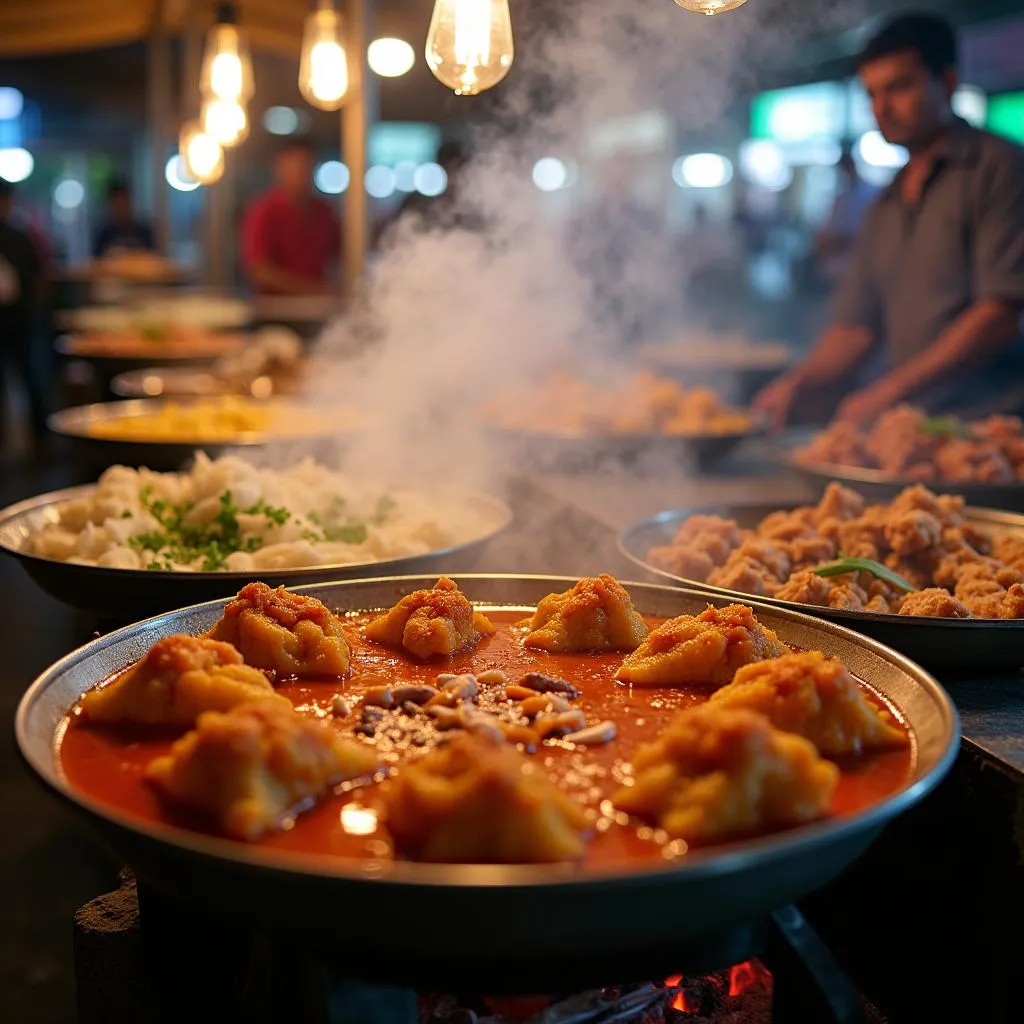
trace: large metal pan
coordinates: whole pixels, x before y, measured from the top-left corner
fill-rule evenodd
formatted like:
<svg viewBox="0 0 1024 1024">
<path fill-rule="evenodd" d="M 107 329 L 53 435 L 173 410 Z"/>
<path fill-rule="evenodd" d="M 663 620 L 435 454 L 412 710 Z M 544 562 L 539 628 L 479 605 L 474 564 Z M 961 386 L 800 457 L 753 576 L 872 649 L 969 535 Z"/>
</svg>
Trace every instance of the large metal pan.
<svg viewBox="0 0 1024 1024">
<path fill-rule="evenodd" d="M 267 399 L 272 395 L 290 395 L 298 391 L 298 380 L 293 377 L 266 375 L 254 375 L 247 378 L 240 375 L 228 376 L 218 373 L 216 367 L 167 367 L 149 366 L 144 369 L 134 370 L 119 374 L 111 381 L 111 390 L 119 397 L 132 399 L 163 398 L 190 398 L 226 395 L 245 395 Z"/>
<path fill-rule="evenodd" d="M 888 822 L 923 798 L 949 770 L 958 748 L 959 722 L 949 697 L 927 673 L 898 654 L 836 625 L 752 602 L 761 620 L 789 643 L 833 654 L 902 709 L 917 741 L 912 776 L 901 792 L 857 814 L 722 848 L 695 852 L 676 864 L 634 872 L 585 873 L 571 866 L 455 866 L 299 858 L 131 818 L 69 787 L 55 751 L 69 710 L 87 689 L 141 656 L 155 640 L 175 632 L 200 633 L 221 615 L 222 601 L 181 610 L 122 629 L 75 651 L 40 676 L 23 697 L 16 718 L 17 741 L 28 764 L 51 788 L 86 813 L 119 856 L 146 882 L 209 913 L 286 931 L 352 973 L 400 986 L 428 977 L 435 990 L 457 991 L 470 978 L 513 988 L 524 965 L 551 964 L 553 977 L 565 960 L 610 963 L 620 979 L 671 973 L 681 945 L 756 920 L 828 883 L 869 847 Z M 554 577 L 473 575 L 456 577 L 466 595 L 483 607 L 531 608 L 545 595 L 571 585 L 572 580 Z M 433 583 L 433 577 L 419 576 L 318 585 L 301 589 L 344 611 L 389 607 L 402 595 Z M 662 586 L 626 584 L 638 609 L 660 617 L 696 612 L 708 604 L 708 595 Z"/>
<path fill-rule="evenodd" d="M 59 601 L 94 613 L 100 617 L 122 623 L 187 605 L 231 596 L 253 577 L 253 572 L 167 572 L 86 566 L 33 555 L 26 549 L 29 536 L 44 526 L 57 520 L 59 506 L 74 498 L 89 497 L 97 485 L 85 485 L 45 494 L 16 504 L 0 512 L 0 550 L 17 558 L 40 587 Z M 396 574 L 452 567 L 463 572 L 475 568 L 487 543 L 505 530 L 512 521 L 512 511 L 504 502 L 483 494 L 467 493 L 462 497 L 467 506 L 477 511 L 483 523 L 479 535 L 459 545 L 417 556 L 345 565 L 329 565 L 277 570 L 259 576 L 270 585 L 295 585 L 327 580 L 350 579 L 383 572 Z"/>
<path fill-rule="evenodd" d="M 812 462 L 796 457 L 794 453 L 786 453 L 785 462 L 798 475 L 823 491 L 829 482 L 836 481 L 854 488 L 871 501 L 888 502 L 906 488 L 922 482 L 893 476 L 881 470 L 821 462 Z M 1002 483 L 965 482 L 935 479 L 923 482 L 930 489 L 938 493 L 952 493 L 963 496 L 969 505 L 1015 511 L 1024 511 L 1024 482 Z"/>
<path fill-rule="evenodd" d="M 757 599 L 775 607 L 791 609 L 844 625 L 890 646 L 923 665 L 936 671 L 1017 669 L 1024 666 L 1024 620 L 986 620 L 933 618 L 841 610 L 765 598 Z M 721 597 L 749 602 L 750 595 L 677 576 L 647 563 L 647 553 L 653 547 L 669 544 L 684 521 L 696 514 L 712 514 L 735 520 L 741 527 L 752 528 L 772 512 L 797 508 L 796 504 L 707 506 L 666 511 L 627 527 L 619 536 L 618 549 L 651 578 L 667 580 Z M 967 508 L 970 521 L 994 532 L 1024 532 L 1024 516 L 987 509 Z"/>
<path fill-rule="evenodd" d="M 326 457 L 356 431 L 350 423 L 330 427 L 330 409 L 325 409 L 325 426 L 322 432 L 292 436 L 277 435 L 267 432 L 248 432 L 215 441 L 182 441 L 136 440 L 95 436 L 92 432 L 97 425 L 158 413 L 169 399 L 144 399 L 91 404 L 62 410 L 50 416 L 48 426 L 52 432 L 68 439 L 78 459 L 99 470 L 116 464 L 162 471 L 177 471 L 200 450 L 212 457 L 254 448 L 300 450 L 305 454 L 319 454 L 322 449 Z"/>
<path fill-rule="evenodd" d="M 758 423 L 745 430 L 684 435 L 652 434 L 573 434 L 491 428 L 489 432 L 494 439 L 519 457 L 523 464 L 537 470 L 553 472 L 571 472 L 596 469 L 604 465 L 624 465 L 655 459 L 662 465 L 671 462 L 690 470 L 703 471 L 714 467 L 746 441 L 764 436 L 765 425 Z"/>
</svg>

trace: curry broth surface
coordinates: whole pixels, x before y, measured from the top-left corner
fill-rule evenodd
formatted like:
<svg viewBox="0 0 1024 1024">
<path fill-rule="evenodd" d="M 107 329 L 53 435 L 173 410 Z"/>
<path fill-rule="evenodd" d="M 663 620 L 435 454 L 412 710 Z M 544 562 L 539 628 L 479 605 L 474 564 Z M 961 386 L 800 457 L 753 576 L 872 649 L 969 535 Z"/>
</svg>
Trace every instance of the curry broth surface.
<svg viewBox="0 0 1024 1024">
<path fill-rule="evenodd" d="M 557 782 L 599 814 L 584 865 L 606 869 L 646 861 L 651 866 L 686 854 L 685 843 L 666 844 L 664 834 L 629 823 L 605 802 L 618 787 L 636 744 L 655 739 L 678 710 L 706 701 L 711 690 L 627 687 L 613 679 L 623 653 L 554 654 L 523 648 L 522 610 L 486 611 L 498 631 L 469 650 L 424 664 L 366 640 L 361 628 L 378 613 L 353 614 L 344 618 L 354 674 L 373 673 L 398 681 L 433 683 L 439 672 L 483 672 L 497 667 L 513 680 L 530 670 L 573 681 L 584 693 L 570 704 L 584 712 L 588 726 L 610 719 L 617 725 L 617 739 L 602 747 L 578 748 L 559 740 L 542 745 L 534 754 Z M 162 802 L 142 776 L 151 759 L 166 753 L 183 730 L 173 733 L 91 727 L 81 721 L 75 709 L 61 740 L 59 755 L 70 785 L 98 801 L 134 816 L 217 835 L 209 825 Z M 376 783 L 345 791 L 343 786 L 254 845 L 313 856 L 391 858 L 392 850 L 386 831 L 376 818 Z M 895 793 L 907 783 L 914 765 L 914 743 L 898 749 L 837 760 L 842 774 L 831 804 L 832 816 L 850 815 Z M 334 680 L 285 682 L 277 687 L 303 713 L 313 714 L 348 735 L 354 735 L 359 716 L 353 699 L 353 713 L 341 719 L 329 713 L 335 694 L 356 699 L 361 689 L 345 680 Z M 394 768 L 432 748 L 423 745 L 391 754 Z M 905 728 L 899 713 L 862 682 L 869 699 L 889 709 Z M 665 620 L 644 616 L 651 629 Z"/>
</svg>

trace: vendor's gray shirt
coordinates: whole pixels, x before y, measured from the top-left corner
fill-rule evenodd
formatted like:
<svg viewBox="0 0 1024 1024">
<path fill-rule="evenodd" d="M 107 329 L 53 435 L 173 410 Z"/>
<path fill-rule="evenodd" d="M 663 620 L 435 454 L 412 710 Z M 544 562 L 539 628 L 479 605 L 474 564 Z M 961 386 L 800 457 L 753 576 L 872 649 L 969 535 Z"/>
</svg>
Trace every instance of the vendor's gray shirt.
<svg viewBox="0 0 1024 1024">
<path fill-rule="evenodd" d="M 889 368 L 897 367 L 933 344 L 944 330 L 974 302 L 988 298 L 1024 305 L 1024 148 L 958 121 L 947 137 L 916 207 L 907 205 L 901 194 L 899 176 L 868 212 L 852 261 L 836 300 L 835 319 L 840 323 L 867 328 L 884 344 Z"/>
</svg>

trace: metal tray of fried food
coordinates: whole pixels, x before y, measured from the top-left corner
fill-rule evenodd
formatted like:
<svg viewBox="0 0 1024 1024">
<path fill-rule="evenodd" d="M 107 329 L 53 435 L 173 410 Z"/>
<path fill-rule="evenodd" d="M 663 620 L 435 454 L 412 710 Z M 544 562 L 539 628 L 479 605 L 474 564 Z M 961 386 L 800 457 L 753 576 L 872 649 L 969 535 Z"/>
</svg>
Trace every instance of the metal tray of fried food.
<svg viewBox="0 0 1024 1024">
<path fill-rule="evenodd" d="M 551 472 L 568 472 L 590 470 L 605 466 L 628 465 L 650 460 L 668 462 L 695 471 L 709 470 L 725 459 L 745 442 L 764 436 L 766 429 L 763 423 L 757 421 L 744 430 L 687 434 L 578 434 L 538 432 L 490 427 L 488 433 L 532 469 Z"/>
<path fill-rule="evenodd" d="M 89 566 L 38 556 L 27 551 L 28 538 L 42 527 L 57 520 L 59 506 L 73 499 L 88 497 L 97 485 L 86 485 L 40 495 L 0 511 L 0 550 L 18 559 L 28 573 L 42 589 L 60 602 L 94 613 L 98 617 L 123 622 L 186 605 L 230 596 L 256 576 L 268 584 L 289 586 L 326 580 L 349 579 L 371 574 L 450 569 L 467 571 L 477 567 L 488 543 L 508 528 L 514 516 L 506 503 L 486 494 L 466 493 L 463 500 L 479 512 L 484 523 L 479 536 L 461 544 L 414 556 L 348 564 L 330 564 L 252 572 L 209 571 L 178 572 Z"/>
<path fill-rule="evenodd" d="M 111 389 L 116 396 L 129 399 L 210 397 L 224 395 L 251 396 L 262 400 L 275 395 L 292 395 L 298 390 L 298 380 L 294 377 L 263 374 L 249 377 L 223 375 L 215 368 L 149 366 L 143 369 L 129 371 L 116 375 L 111 383 Z"/>
<path fill-rule="evenodd" d="M 884 643 L 936 672 L 1024 668 L 1024 620 L 951 619 L 844 610 L 761 597 L 755 599 L 775 607 L 797 610 L 848 627 Z M 709 506 L 666 511 L 629 526 L 619 534 L 619 551 L 653 579 L 670 580 L 679 585 L 695 588 L 716 596 L 747 603 L 754 599 L 751 595 L 680 577 L 647 563 L 647 554 L 652 547 L 668 545 L 686 520 L 695 515 L 716 515 L 736 521 L 741 528 L 752 528 L 771 513 L 799 508 L 797 504 Z M 1024 532 L 1024 516 L 988 509 L 969 507 L 967 513 L 969 521 L 993 532 Z"/>
<path fill-rule="evenodd" d="M 800 458 L 794 451 L 785 456 L 786 464 L 801 477 L 822 490 L 833 481 L 852 487 L 870 501 L 889 501 L 908 487 L 922 484 L 934 492 L 961 495 L 970 506 L 1024 512 L 1024 482 L 988 483 L 977 481 L 953 481 L 940 478 L 917 480 L 895 476 L 878 469 L 848 466 L 835 463 L 812 461 Z"/>
<path fill-rule="evenodd" d="M 259 448 L 301 452 L 307 454 L 335 453 L 360 430 L 350 420 L 331 425 L 331 409 L 324 407 L 324 426 L 322 430 L 291 435 L 257 431 L 242 432 L 209 440 L 171 440 L 115 438 L 96 436 L 91 432 L 98 425 L 156 414 L 170 401 L 185 406 L 189 400 L 139 399 L 92 404 L 63 410 L 49 417 L 48 426 L 52 432 L 67 439 L 78 459 L 99 470 L 117 464 L 163 471 L 178 471 L 199 450 L 213 457 L 225 454 Z M 301 414 L 308 414 L 308 407 L 296 404 L 294 408 Z"/>
<path fill-rule="evenodd" d="M 959 719 L 948 695 L 926 672 L 893 651 L 833 624 L 751 602 L 760 620 L 788 644 L 833 655 L 902 711 L 916 741 L 910 776 L 895 794 L 854 814 L 724 846 L 693 850 L 676 862 L 654 867 L 580 868 L 570 864 L 518 865 L 450 865 L 298 855 L 213 837 L 130 816 L 72 788 L 62 770 L 56 746 L 68 714 L 82 693 L 137 659 L 155 641 L 173 633 L 199 634 L 221 616 L 223 602 L 186 608 L 109 634 L 70 654 L 40 676 L 23 697 L 16 719 L 17 741 L 27 764 L 48 786 L 87 817 L 114 851 L 145 881 L 184 904 L 201 905 L 208 914 L 257 922 L 262 929 L 278 929 L 357 976 L 393 985 L 455 991 L 471 976 L 481 988 L 509 992 L 565 991 L 622 978 L 664 977 L 678 968 L 679 949 L 792 904 L 837 876 L 870 847 L 887 823 L 924 798 L 950 770 L 959 744 Z M 576 580 L 547 576 L 474 575 L 454 577 L 465 595 L 480 607 L 526 609 Z M 416 589 L 432 586 L 435 577 L 418 576 L 330 583 L 301 589 L 340 612 L 383 609 Z M 709 597 L 666 586 L 625 584 L 639 612 L 665 618 L 702 611 Z"/>
</svg>

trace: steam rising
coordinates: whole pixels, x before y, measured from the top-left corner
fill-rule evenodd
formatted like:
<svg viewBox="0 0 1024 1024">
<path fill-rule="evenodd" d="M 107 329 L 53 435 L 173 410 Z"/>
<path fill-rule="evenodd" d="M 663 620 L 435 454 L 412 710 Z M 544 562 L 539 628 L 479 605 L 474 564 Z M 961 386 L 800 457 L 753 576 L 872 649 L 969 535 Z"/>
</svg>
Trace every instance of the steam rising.
<svg viewBox="0 0 1024 1024">
<path fill-rule="evenodd" d="M 794 0 L 755 0 L 734 13 L 713 18 L 690 15 L 668 0 L 534 0 L 514 6 L 517 60 L 509 79 L 491 93 L 463 102 L 477 122 L 469 138 L 472 160 L 461 181 L 459 206 L 476 209 L 488 223 L 487 231 L 425 230 L 414 220 L 399 222 L 371 275 L 358 310 L 326 328 L 310 376 L 338 400 L 363 403 L 378 420 L 372 435 L 348 454 L 347 470 L 437 481 L 439 474 L 494 491 L 517 465 L 481 431 L 474 407 L 500 388 L 527 386 L 557 368 L 584 375 L 622 357 L 624 325 L 637 324 L 641 341 L 659 341 L 685 328 L 683 269 L 663 224 L 663 196 L 645 217 L 642 204 L 626 201 L 633 174 L 627 156 L 597 162 L 588 157 L 587 142 L 594 128 L 614 118 L 662 108 L 679 126 L 673 153 L 667 153 L 658 188 L 669 189 L 672 158 L 690 148 L 692 137 L 720 122 L 744 90 L 758 87 L 765 66 L 782 63 L 799 38 L 857 24 L 863 11 L 861 0 L 821 0 L 813 5 Z M 569 232 L 531 182 L 531 167 L 544 155 L 580 162 L 579 186 L 557 197 L 572 203 L 576 229 Z M 373 339 L 356 360 L 341 357 L 367 336 Z"/>
</svg>

